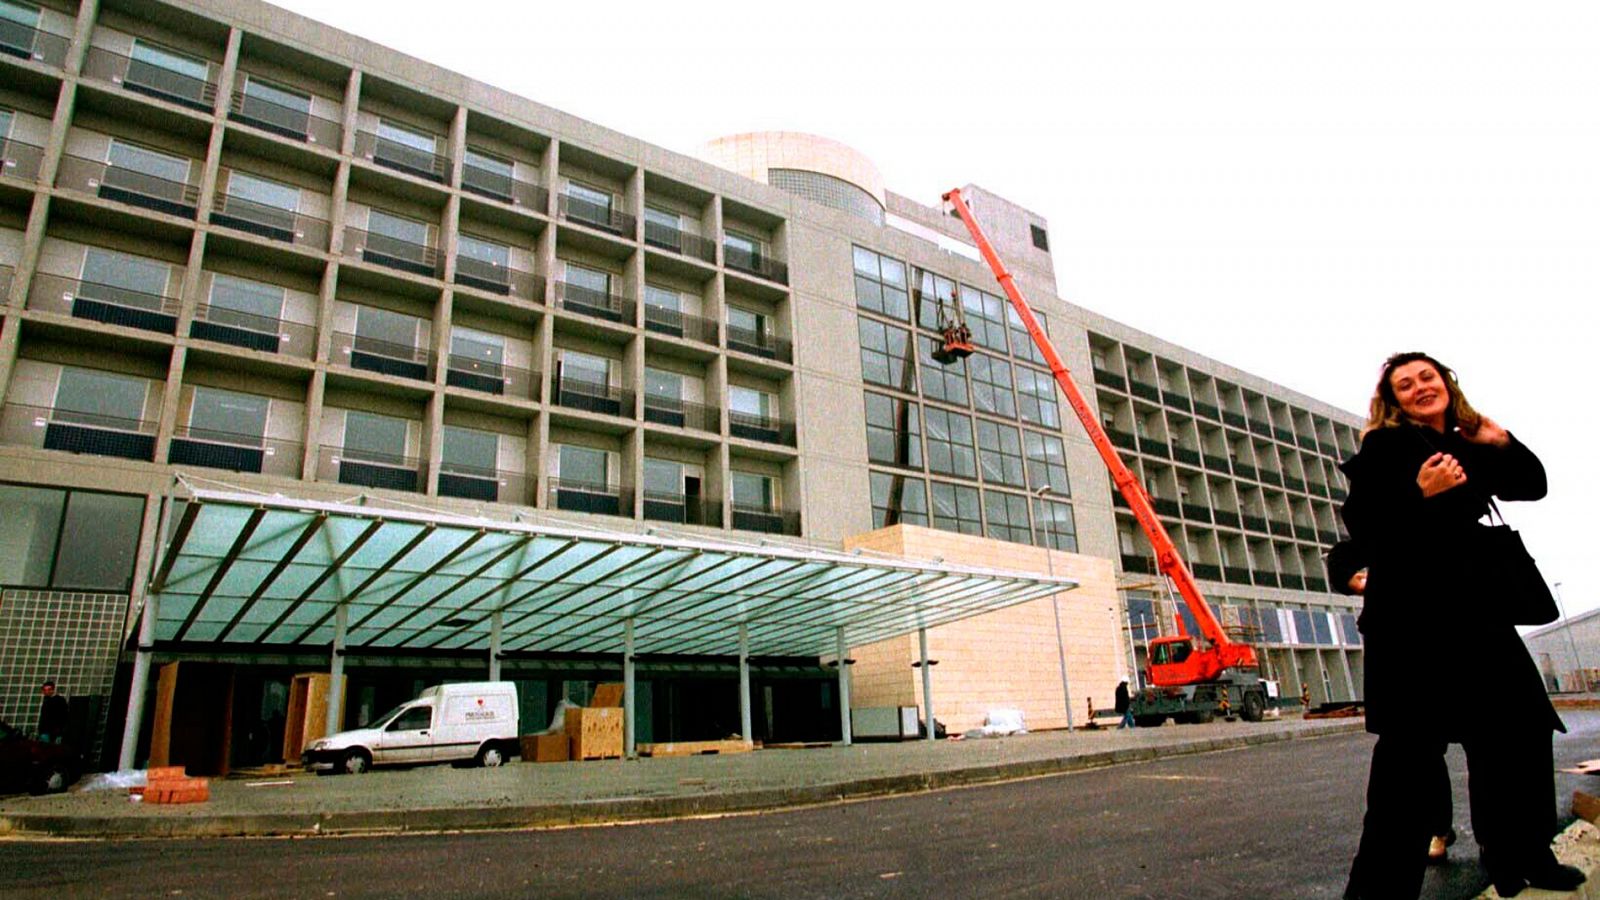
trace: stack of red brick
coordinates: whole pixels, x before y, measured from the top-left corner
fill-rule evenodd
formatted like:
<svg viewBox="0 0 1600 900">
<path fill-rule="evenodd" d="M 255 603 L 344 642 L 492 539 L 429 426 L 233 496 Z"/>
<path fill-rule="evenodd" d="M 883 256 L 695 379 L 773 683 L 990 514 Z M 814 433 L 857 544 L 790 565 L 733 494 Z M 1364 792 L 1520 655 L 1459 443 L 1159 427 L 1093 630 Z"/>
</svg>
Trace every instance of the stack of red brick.
<svg viewBox="0 0 1600 900">
<path fill-rule="evenodd" d="M 130 794 L 143 794 L 144 802 L 166 804 L 204 802 L 209 800 L 209 779 L 187 777 L 184 767 L 179 766 L 164 767 L 153 767 L 147 771 L 147 786 L 130 788 Z"/>
</svg>

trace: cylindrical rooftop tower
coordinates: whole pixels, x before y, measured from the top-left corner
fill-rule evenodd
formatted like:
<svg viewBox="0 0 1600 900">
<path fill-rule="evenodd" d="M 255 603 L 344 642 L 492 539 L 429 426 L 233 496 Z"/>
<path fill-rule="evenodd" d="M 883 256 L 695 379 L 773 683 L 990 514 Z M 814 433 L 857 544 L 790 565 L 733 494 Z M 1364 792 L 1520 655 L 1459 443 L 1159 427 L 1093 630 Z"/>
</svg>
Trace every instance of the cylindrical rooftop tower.
<svg viewBox="0 0 1600 900">
<path fill-rule="evenodd" d="M 798 132 L 752 132 L 714 139 L 701 147 L 700 156 L 713 164 L 827 206 L 846 211 L 882 226 L 886 204 L 882 175 L 872 161 L 849 146 L 827 138 Z"/>
</svg>

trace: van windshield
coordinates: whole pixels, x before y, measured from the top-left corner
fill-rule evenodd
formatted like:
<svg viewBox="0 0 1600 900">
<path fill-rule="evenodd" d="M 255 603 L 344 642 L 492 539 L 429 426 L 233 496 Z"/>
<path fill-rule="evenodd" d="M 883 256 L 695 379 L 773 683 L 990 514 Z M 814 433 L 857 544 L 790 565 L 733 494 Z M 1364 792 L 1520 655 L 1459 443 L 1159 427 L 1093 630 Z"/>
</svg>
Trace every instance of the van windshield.
<svg viewBox="0 0 1600 900">
<path fill-rule="evenodd" d="M 410 701 L 403 703 L 370 720 L 366 727 L 382 727 L 399 714 L 409 705 Z"/>
</svg>

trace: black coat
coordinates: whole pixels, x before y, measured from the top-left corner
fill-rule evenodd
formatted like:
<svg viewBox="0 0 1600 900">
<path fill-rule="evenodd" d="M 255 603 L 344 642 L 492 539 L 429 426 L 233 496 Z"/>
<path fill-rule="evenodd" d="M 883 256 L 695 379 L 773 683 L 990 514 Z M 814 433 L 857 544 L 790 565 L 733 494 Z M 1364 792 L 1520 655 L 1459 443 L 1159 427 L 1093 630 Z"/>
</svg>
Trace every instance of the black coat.
<svg viewBox="0 0 1600 900">
<path fill-rule="evenodd" d="M 1124 714 L 1128 711 L 1130 704 L 1130 692 L 1126 682 L 1121 682 L 1117 687 L 1114 696 L 1114 705 L 1115 711 L 1119 714 Z"/>
<path fill-rule="evenodd" d="M 1473 573 L 1496 563 L 1469 549 L 1491 496 L 1506 500 L 1536 500 L 1546 493 L 1546 475 L 1537 457 L 1514 437 L 1506 448 L 1475 444 L 1454 433 L 1442 434 L 1418 425 L 1375 430 L 1366 436 L 1358 453 L 1340 466 L 1350 479 L 1350 494 L 1341 511 L 1353 546 L 1329 562 L 1349 578 L 1348 558 L 1367 562 L 1368 580 L 1359 624 L 1364 640 L 1364 690 L 1368 731 L 1458 741 L 1505 727 L 1562 728 L 1533 660 L 1511 623 L 1495 609 L 1505 599 L 1483 594 Z M 1425 499 L 1415 481 L 1420 467 L 1435 451 L 1453 454 L 1468 475 L 1465 483 Z"/>
</svg>

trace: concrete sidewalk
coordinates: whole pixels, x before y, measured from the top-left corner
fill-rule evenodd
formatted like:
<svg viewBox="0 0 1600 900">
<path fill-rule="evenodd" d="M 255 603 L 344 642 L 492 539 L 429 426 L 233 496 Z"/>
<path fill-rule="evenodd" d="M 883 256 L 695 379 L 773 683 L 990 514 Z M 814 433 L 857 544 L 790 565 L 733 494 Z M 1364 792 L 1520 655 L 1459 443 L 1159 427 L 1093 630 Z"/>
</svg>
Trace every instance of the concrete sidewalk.
<svg viewBox="0 0 1600 900">
<path fill-rule="evenodd" d="M 440 766 L 333 777 L 295 775 L 287 785 L 255 785 L 241 780 L 214 780 L 209 803 L 165 807 L 131 802 L 124 791 L 79 791 L 57 796 L 0 798 L 0 835 L 129 838 L 314 835 L 499 829 L 603 823 L 763 810 L 1053 774 L 1273 742 L 1362 732 L 1361 719 L 1306 721 L 1295 718 L 1260 723 L 1224 722 L 1123 731 L 1049 732 L 983 740 L 870 744 L 802 750 L 771 750 L 722 756 L 532 764 L 515 762 L 499 769 L 456 769 Z"/>
</svg>

